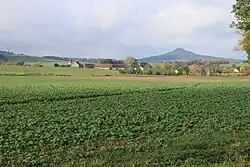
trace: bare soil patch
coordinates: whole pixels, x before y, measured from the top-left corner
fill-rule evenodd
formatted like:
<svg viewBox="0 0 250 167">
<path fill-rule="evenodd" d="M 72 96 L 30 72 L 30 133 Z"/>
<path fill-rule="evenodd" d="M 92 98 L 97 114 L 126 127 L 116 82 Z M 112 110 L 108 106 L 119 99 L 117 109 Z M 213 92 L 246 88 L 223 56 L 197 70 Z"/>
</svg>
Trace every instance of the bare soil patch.
<svg viewBox="0 0 250 167">
<path fill-rule="evenodd" d="M 89 76 L 85 77 L 77 76 L 67 76 L 70 78 L 88 79 L 99 80 L 120 80 L 133 81 L 152 82 L 250 82 L 250 77 L 240 76 Z"/>
</svg>

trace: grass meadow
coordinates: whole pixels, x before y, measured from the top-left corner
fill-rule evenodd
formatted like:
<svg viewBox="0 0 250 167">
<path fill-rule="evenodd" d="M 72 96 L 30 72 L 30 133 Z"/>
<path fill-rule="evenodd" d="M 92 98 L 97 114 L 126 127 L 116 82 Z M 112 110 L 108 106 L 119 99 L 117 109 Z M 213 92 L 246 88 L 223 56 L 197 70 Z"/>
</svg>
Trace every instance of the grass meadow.
<svg viewBox="0 0 250 167">
<path fill-rule="evenodd" d="M 10 65 L 0 65 L 0 75 L 23 74 L 48 74 L 50 73 L 54 75 L 67 75 L 82 76 L 101 75 L 114 75 L 119 73 L 118 71 L 114 70 L 105 70 L 99 69 L 81 68 L 75 68 L 59 67 L 55 67 L 48 65 L 49 66 L 40 67 L 36 67 L 32 66 L 30 67 Z"/>
</svg>

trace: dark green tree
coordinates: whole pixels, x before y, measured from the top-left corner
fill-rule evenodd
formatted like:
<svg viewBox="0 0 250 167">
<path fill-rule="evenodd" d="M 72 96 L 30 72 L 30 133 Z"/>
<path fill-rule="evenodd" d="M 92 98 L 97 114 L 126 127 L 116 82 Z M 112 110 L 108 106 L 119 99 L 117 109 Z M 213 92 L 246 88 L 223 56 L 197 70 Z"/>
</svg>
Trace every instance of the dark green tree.
<svg viewBox="0 0 250 167">
<path fill-rule="evenodd" d="M 141 62 L 140 64 L 140 68 L 141 67 L 145 68 L 146 66 L 152 68 L 152 67 L 149 63 L 145 62 Z"/>
<path fill-rule="evenodd" d="M 54 67 L 59 67 L 59 64 L 58 63 L 54 63 Z"/>
</svg>

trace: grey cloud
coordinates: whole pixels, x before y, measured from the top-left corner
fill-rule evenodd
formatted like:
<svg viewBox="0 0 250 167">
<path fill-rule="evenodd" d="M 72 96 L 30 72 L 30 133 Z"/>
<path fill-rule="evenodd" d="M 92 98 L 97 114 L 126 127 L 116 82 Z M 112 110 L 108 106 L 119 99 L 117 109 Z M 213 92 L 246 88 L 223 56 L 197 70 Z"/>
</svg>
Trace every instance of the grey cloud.
<svg viewBox="0 0 250 167">
<path fill-rule="evenodd" d="M 149 56 L 166 52 L 177 47 L 183 47 L 187 49 L 210 55 L 231 57 L 239 55 L 232 52 L 232 48 L 237 39 L 232 31 L 229 31 L 228 25 L 231 19 L 230 10 L 233 0 L 226 1 L 216 0 L 207 1 L 203 0 L 158 0 L 154 1 L 148 0 L 129 0 L 125 1 L 115 0 L 95 0 L 91 1 L 87 0 L 74 0 L 70 1 L 64 0 L 45 0 L 41 1 L 25 0 L 10 0 L 6 1 L 0 1 L 0 5 L 4 9 L 0 11 L 0 49 L 4 49 L 8 48 L 14 51 L 35 55 L 55 54 L 56 55 L 78 57 L 105 57 L 122 58 L 128 55 L 139 57 Z"/>
</svg>

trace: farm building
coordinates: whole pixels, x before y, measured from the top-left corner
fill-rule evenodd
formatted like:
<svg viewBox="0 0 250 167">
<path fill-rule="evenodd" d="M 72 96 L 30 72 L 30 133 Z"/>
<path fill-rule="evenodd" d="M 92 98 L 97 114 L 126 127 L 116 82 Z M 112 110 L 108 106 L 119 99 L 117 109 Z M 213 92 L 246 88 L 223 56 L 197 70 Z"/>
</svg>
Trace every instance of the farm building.
<svg viewBox="0 0 250 167">
<path fill-rule="evenodd" d="M 70 67 L 77 68 L 94 68 L 95 66 L 95 64 L 87 63 L 81 63 L 77 61 L 75 62 L 71 60 L 71 62 L 70 60 L 68 64 Z"/>
<path fill-rule="evenodd" d="M 234 69 L 234 73 L 239 73 L 240 71 L 238 69 Z"/>
<path fill-rule="evenodd" d="M 79 68 L 80 67 L 80 63 L 78 62 L 72 62 L 70 66 L 71 67 L 75 68 Z"/>
</svg>

